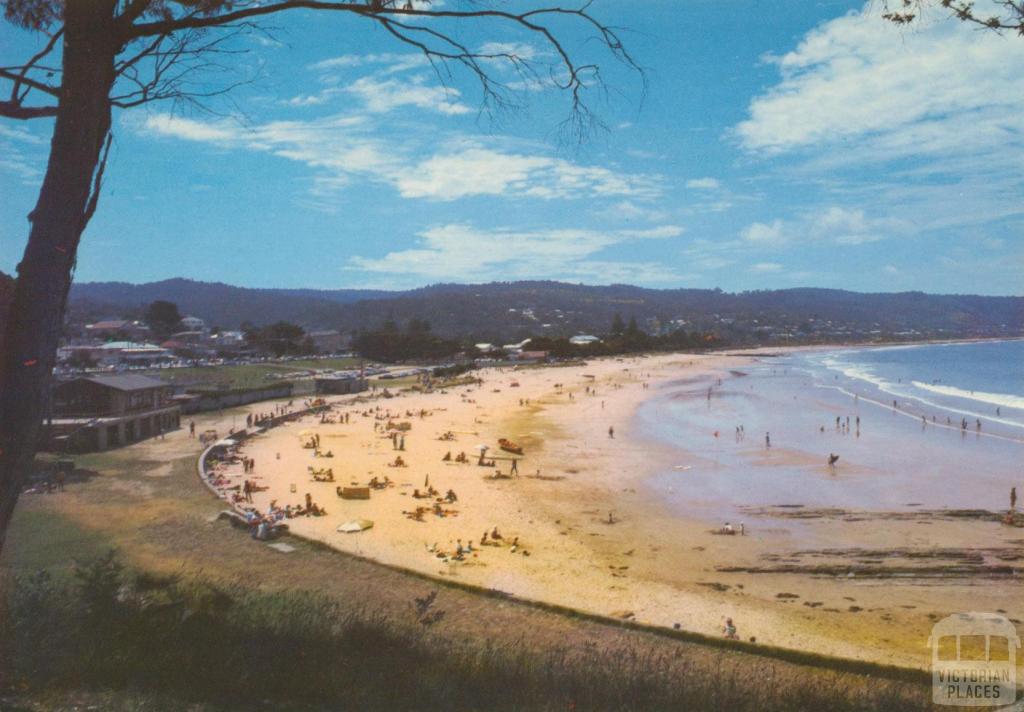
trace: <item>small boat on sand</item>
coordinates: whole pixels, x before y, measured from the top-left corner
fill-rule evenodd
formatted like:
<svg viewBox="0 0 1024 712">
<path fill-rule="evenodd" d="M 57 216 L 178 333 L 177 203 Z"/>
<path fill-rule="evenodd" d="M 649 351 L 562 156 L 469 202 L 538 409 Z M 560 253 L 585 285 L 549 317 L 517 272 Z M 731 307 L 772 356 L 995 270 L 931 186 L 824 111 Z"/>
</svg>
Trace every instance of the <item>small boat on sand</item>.
<svg viewBox="0 0 1024 712">
<path fill-rule="evenodd" d="M 522 455 L 523 453 L 523 449 L 515 443 L 504 438 L 500 438 L 498 442 L 500 449 L 512 453 Z"/>
</svg>

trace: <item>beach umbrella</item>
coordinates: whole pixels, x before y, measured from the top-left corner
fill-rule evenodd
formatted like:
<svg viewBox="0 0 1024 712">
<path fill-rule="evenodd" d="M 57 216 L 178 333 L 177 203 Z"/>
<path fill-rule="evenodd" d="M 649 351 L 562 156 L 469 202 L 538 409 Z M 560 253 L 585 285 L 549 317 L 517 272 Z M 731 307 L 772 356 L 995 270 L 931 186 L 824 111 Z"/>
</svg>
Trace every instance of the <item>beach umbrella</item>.
<svg viewBox="0 0 1024 712">
<path fill-rule="evenodd" d="M 340 525 L 337 529 L 338 532 L 347 533 L 357 533 L 373 527 L 373 520 L 359 519 L 357 520 L 351 520 Z"/>
<path fill-rule="evenodd" d="M 478 444 L 475 448 L 475 449 L 483 451 L 489 450 L 489 446 L 482 444 Z"/>
</svg>

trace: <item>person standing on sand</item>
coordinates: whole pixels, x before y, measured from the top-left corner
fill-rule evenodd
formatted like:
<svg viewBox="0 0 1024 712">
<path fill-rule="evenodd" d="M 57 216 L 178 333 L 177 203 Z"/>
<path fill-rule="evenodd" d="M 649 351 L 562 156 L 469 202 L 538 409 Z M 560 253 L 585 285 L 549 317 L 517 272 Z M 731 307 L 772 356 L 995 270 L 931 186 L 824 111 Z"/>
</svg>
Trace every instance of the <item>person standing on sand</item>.
<svg viewBox="0 0 1024 712">
<path fill-rule="evenodd" d="M 195 422 L 190 420 L 189 425 L 189 437 L 194 439 L 195 435 Z"/>
<path fill-rule="evenodd" d="M 608 433 L 608 437 L 613 439 L 614 437 L 614 428 L 613 426 L 609 426 Z"/>
<path fill-rule="evenodd" d="M 1010 494 L 1010 511 L 1015 512 L 1017 499 L 1016 487 L 1011 487 Z"/>
</svg>

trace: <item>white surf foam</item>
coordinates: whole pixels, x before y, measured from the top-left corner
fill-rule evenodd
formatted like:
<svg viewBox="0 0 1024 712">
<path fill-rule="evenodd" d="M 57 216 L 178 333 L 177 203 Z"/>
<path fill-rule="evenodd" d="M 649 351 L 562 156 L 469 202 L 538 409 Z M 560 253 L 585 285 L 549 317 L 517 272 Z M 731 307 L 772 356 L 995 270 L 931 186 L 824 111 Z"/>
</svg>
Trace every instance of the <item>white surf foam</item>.
<svg viewBox="0 0 1024 712">
<path fill-rule="evenodd" d="M 1007 394 L 982 392 L 983 391 L 969 391 L 951 386 L 929 384 L 917 381 L 911 381 L 916 388 L 940 395 L 965 399 L 1013 409 L 1024 409 L 1024 397 Z"/>
</svg>

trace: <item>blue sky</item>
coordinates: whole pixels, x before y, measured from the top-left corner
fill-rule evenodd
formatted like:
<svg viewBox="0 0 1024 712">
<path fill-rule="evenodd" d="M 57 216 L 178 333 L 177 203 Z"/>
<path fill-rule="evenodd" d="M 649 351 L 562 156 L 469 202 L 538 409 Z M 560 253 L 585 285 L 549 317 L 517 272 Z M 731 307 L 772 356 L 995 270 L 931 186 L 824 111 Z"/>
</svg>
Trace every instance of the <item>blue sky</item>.
<svg viewBox="0 0 1024 712">
<path fill-rule="evenodd" d="M 973 30 L 932 11 L 914 30 L 901 31 L 881 21 L 877 3 L 713 0 L 596 0 L 592 14 L 627 29 L 622 36 L 649 78 L 645 97 L 638 78 L 599 50 L 577 26 L 559 25 L 569 47 L 583 59 L 601 59 L 611 91 L 589 101 L 608 127 L 579 146 L 563 140 L 557 126 L 569 113 L 564 95 L 522 81 L 503 64 L 492 72 L 514 85 L 524 109 L 491 117 L 480 114 L 480 91 L 471 78 L 456 71 L 447 90 L 415 52 L 361 21 L 307 12 L 276 15 L 271 36 L 249 35 L 233 45 L 247 53 L 227 58 L 228 70 L 208 76 L 209 87 L 252 79 L 206 113 L 158 103 L 115 115 L 115 141 L 100 207 L 83 239 L 76 279 L 142 282 L 178 276 L 250 286 L 401 289 L 433 283 L 528 279 L 738 290 L 813 286 L 882 291 L 1024 294 L 1024 39 Z M 12 272 L 19 258 L 46 157 L 49 123 L 2 121 L 0 133 L 0 270 Z M 546 72 L 554 57 L 536 40 L 499 26 L 454 27 L 462 42 L 477 49 L 494 42 L 531 58 Z M 37 40 L 4 26 L 0 31 L 4 65 L 29 54 Z"/>
</svg>

